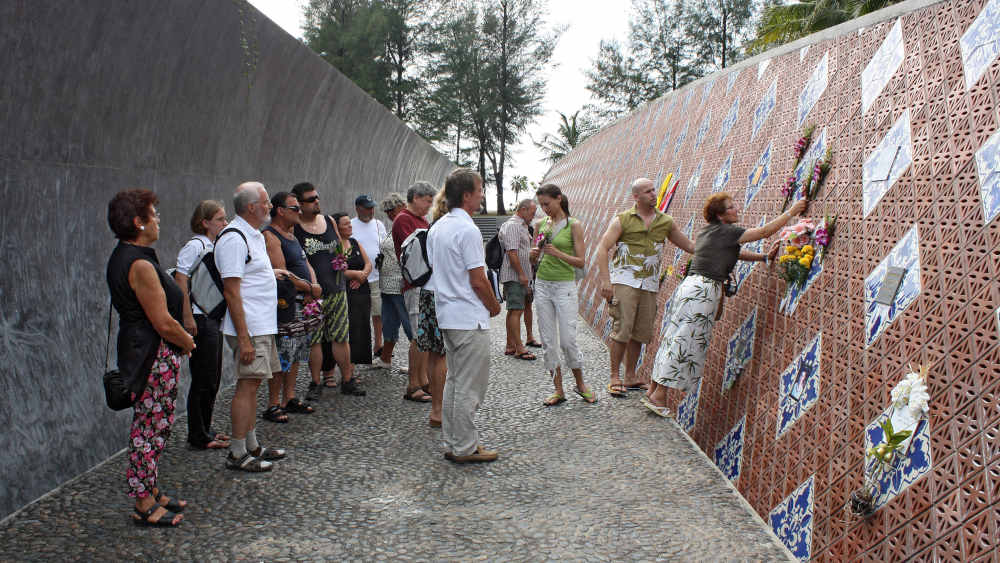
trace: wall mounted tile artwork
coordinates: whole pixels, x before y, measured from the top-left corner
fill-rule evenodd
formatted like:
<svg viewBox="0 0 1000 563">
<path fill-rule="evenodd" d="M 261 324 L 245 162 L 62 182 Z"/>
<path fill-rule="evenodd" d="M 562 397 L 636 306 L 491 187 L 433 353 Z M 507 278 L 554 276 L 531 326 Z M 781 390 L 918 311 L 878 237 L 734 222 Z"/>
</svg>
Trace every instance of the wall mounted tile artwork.
<svg viewBox="0 0 1000 563">
<path fill-rule="evenodd" d="M 716 79 L 715 79 L 713 74 L 713 78 L 709 79 L 706 83 L 703 88 L 701 97 L 700 104 L 704 104 L 712 90 Z"/>
<path fill-rule="evenodd" d="M 829 54 L 827 51 L 824 55 L 808 80 L 799 96 L 797 119 L 798 126 L 801 127 L 809 113 L 826 89 L 828 82 L 828 68 Z"/>
<path fill-rule="evenodd" d="M 694 429 L 697 419 L 697 414 L 700 398 L 700 392 L 702 388 L 703 377 L 699 379 L 698 384 L 694 391 L 687 393 L 678 406 L 677 411 L 677 423 L 686 433 L 690 433 Z"/>
<path fill-rule="evenodd" d="M 681 105 L 682 110 L 687 109 L 690 102 L 694 93 L 694 88 L 689 88 L 685 96 L 682 106 Z"/>
<path fill-rule="evenodd" d="M 664 134 L 660 147 L 659 155 L 658 160 L 663 160 L 665 153 L 669 146 L 670 138 L 670 132 L 668 129 Z"/>
<path fill-rule="evenodd" d="M 730 338 L 727 345 L 727 353 L 722 386 L 724 391 L 732 388 L 738 378 L 744 371 L 748 367 L 753 354 L 757 314 L 756 306 Z"/>
<path fill-rule="evenodd" d="M 604 327 L 602 333 L 602 340 L 608 340 L 610 334 L 612 330 L 613 320 L 609 317 L 605 322 Z"/>
<path fill-rule="evenodd" d="M 686 139 L 690 123 L 690 117 L 686 122 L 683 128 L 680 133 L 677 137 L 674 146 L 674 150 L 673 152 L 675 157 L 681 146 Z"/>
<path fill-rule="evenodd" d="M 713 180 L 712 189 L 713 194 L 724 190 L 729 181 L 734 153 L 730 152 L 728 156 L 720 168 Z"/>
<path fill-rule="evenodd" d="M 825 127 L 818 133 L 814 132 L 812 141 L 793 173 L 798 187 L 792 199 L 795 200 L 802 198 L 806 180 L 808 175 L 812 174 L 816 161 L 825 155 L 827 148 L 827 128 Z"/>
<path fill-rule="evenodd" d="M 919 243 L 918 227 L 914 226 L 894 247 L 887 257 L 870 273 L 865 282 L 866 315 L 865 320 L 865 346 L 870 347 L 886 329 L 919 295 L 921 291 Z M 897 267 L 905 269 L 905 273 L 892 305 L 886 305 L 875 302 L 875 298 L 881 289 L 888 267 Z"/>
<path fill-rule="evenodd" d="M 791 551 L 792 555 L 801 561 L 808 561 L 811 557 L 811 552 L 814 504 L 814 476 L 810 476 L 807 480 L 798 487 L 769 513 L 769 522 L 778 539 Z"/>
<path fill-rule="evenodd" d="M 722 122 L 720 128 L 720 134 L 718 144 L 721 147 L 725 139 L 735 124 L 738 118 L 739 107 L 740 103 L 740 97 L 738 96 L 733 102 L 730 108 Z"/>
<path fill-rule="evenodd" d="M 771 62 L 771 58 L 758 63 L 757 76 L 758 81 L 760 80 Z"/>
<path fill-rule="evenodd" d="M 644 343 L 640 346 L 639 358 L 635 368 L 637 372 L 642 367 L 646 353 L 647 345 L 648 344 Z"/>
<path fill-rule="evenodd" d="M 886 193 L 902 175 L 911 164 L 913 151 L 911 140 L 910 113 L 908 109 L 905 110 L 865 162 L 862 173 L 863 214 L 867 217 Z"/>
<path fill-rule="evenodd" d="M 1000 0 L 990 0 L 963 35 L 960 40 L 966 88 L 971 89 L 987 70 L 1000 52 Z"/>
<path fill-rule="evenodd" d="M 698 165 L 690 178 L 686 187 L 684 201 L 685 206 L 688 202 L 698 185 L 704 163 L 703 159 Z"/>
<path fill-rule="evenodd" d="M 777 87 L 777 80 L 773 80 L 769 88 L 764 94 L 760 102 L 757 106 L 754 112 L 751 140 L 755 138 L 769 115 L 774 108 L 776 103 Z"/>
<path fill-rule="evenodd" d="M 799 303 L 804 295 L 823 271 L 823 261 L 825 250 L 821 248 L 816 254 L 805 282 L 802 284 L 788 284 L 784 295 L 779 305 L 779 311 L 787 315 L 792 315 L 795 311 Z"/>
<path fill-rule="evenodd" d="M 985 224 L 991 223 L 1000 213 L 1000 132 L 997 132 L 977 151 L 975 157 L 980 189 Z"/>
<path fill-rule="evenodd" d="M 671 308 L 673 293 L 664 304 L 663 309 L 663 313 L 661 319 L 661 324 L 659 332 L 661 340 L 663 336 L 669 322 L 670 318 L 670 306 Z"/>
<path fill-rule="evenodd" d="M 737 292 L 758 262 L 748 261 L 738 261 L 736 266 L 733 272 L 733 276 L 737 290 Z M 763 252 L 764 238 L 744 245 L 744 249 L 754 252 L 759 253 Z M 762 217 L 757 226 L 760 227 L 766 224 L 766 217 Z"/>
<path fill-rule="evenodd" d="M 686 236 L 690 239 L 693 231 L 694 217 L 692 216 L 688 221 L 685 226 L 683 231 Z M 685 252 L 678 247 L 675 251 L 675 256 L 673 260 L 672 264 L 676 270 L 676 268 L 681 257 Z"/>
<path fill-rule="evenodd" d="M 739 478 L 742 460 L 745 433 L 746 415 L 744 415 L 737 423 L 716 445 L 714 449 L 714 462 L 730 482 L 736 483 Z"/>
<path fill-rule="evenodd" d="M 710 127 L 711 119 L 711 112 L 709 109 L 706 113 L 696 132 L 695 143 L 695 149 L 698 149 L 704 140 Z"/>
<path fill-rule="evenodd" d="M 744 207 L 748 207 L 765 183 L 770 173 L 771 158 L 773 150 L 773 139 L 759 157 L 755 166 L 748 177 L 748 182 L 745 197 Z"/>
<path fill-rule="evenodd" d="M 737 70 L 729 73 L 727 80 L 726 94 L 728 95 L 731 91 L 734 85 L 740 74 L 742 69 Z"/>
<path fill-rule="evenodd" d="M 898 18 L 880 47 L 862 73 L 861 78 L 862 102 L 862 113 L 866 112 L 901 65 L 904 58 L 904 47 L 902 37 L 901 22 Z"/>
<path fill-rule="evenodd" d="M 799 60 L 801 63 L 804 59 L 809 50 L 810 47 L 811 46 L 807 45 L 799 49 Z"/>
<path fill-rule="evenodd" d="M 818 399 L 820 390 L 820 370 L 822 333 L 817 333 L 816 337 L 808 344 L 782 373 L 779 379 L 779 408 L 777 423 L 776 439 L 781 437 Z"/>
<path fill-rule="evenodd" d="M 876 480 L 878 484 L 878 492 L 873 501 L 875 509 L 881 508 L 909 486 L 931 471 L 932 466 L 931 455 L 929 423 L 928 419 L 922 419 L 919 423 L 904 454 L 898 457 L 887 467 L 880 472 Z M 891 414 L 892 406 L 865 427 L 865 475 L 873 475 L 877 462 L 875 456 L 868 454 L 869 449 L 884 442 L 885 432 L 880 426 Z M 899 432 L 899 428 L 893 430 Z"/>
</svg>

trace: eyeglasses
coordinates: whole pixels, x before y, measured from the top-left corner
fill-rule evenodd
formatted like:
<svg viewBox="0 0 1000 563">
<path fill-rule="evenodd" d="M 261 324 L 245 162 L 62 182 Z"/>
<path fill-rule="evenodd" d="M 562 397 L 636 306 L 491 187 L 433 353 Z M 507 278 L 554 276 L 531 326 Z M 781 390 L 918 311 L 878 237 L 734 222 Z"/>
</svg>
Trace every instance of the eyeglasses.
<svg viewBox="0 0 1000 563">
<path fill-rule="evenodd" d="M 301 209 L 300 206 L 295 205 L 297 206 L 279 206 L 279 207 L 291 210 L 297 213 L 301 213 Z"/>
<path fill-rule="evenodd" d="M 315 195 L 310 197 L 300 199 L 300 202 L 307 203 L 311 203 L 315 202 L 319 199 L 319 195 Z"/>
</svg>

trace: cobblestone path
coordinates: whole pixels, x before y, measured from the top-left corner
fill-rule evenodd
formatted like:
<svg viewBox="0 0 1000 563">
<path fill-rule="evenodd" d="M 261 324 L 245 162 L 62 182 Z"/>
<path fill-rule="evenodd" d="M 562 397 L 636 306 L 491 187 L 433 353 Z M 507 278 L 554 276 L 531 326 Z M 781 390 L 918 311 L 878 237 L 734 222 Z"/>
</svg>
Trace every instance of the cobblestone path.
<svg viewBox="0 0 1000 563">
<path fill-rule="evenodd" d="M 160 465 L 164 489 L 179 492 L 190 504 L 179 529 L 150 529 L 133 526 L 124 487 L 125 456 L 120 454 L 7 520 L 0 528 L 1 560 L 110 560 L 468 560 L 535 561 L 550 560 L 653 561 L 787 560 L 787 552 L 673 422 L 665 422 L 640 406 L 638 392 L 627 399 L 610 399 L 604 390 L 608 364 L 606 348 L 582 325 L 579 336 L 588 384 L 599 390 L 599 404 L 589 406 L 570 393 L 563 405 L 546 409 L 541 403 L 551 390 L 540 363 L 504 357 L 502 316 L 494 319 L 490 390 L 478 417 L 484 444 L 500 451 L 500 460 L 491 464 L 456 466 L 443 459 L 438 443 L 440 432 L 427 426 L 429 406 L 401 400 L 406 378 L 394 370 L 361 372 L 368 397 L 346 397 L 327 391 L 313 415 L 293 415 L 290 424 L 258 423 L 258 433 L 264 444 L 288 448 L 289 456 L 270 473 L 254 475 L 225 470 L 222 451 L 190 451 L 184 447 L 185 419 L 179 419 Z M 221 391 L 215 428 L 227 431 L 230 389 Z M 405 361 L 405 345 L 395 355 Z"/>
</svg>

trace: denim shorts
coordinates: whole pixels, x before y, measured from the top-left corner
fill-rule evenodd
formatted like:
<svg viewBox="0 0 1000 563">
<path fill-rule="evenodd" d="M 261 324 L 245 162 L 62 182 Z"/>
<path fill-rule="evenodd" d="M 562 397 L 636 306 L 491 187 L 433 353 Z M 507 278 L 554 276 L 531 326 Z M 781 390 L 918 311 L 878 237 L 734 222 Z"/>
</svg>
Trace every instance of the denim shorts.
<svg viewBox="0 0 1000 563">
<path fill-rule="evenodd" d="M 409 318 L 403 296 L 399 294 L 390 294 L 384 293 L 381 297 L 382 332 L 383 340 L 389 342 L 394 342 L 398 340 L 400 325 L 402 327 L 408 339 L 412 340 L 413 336 Z"/>
</svg>

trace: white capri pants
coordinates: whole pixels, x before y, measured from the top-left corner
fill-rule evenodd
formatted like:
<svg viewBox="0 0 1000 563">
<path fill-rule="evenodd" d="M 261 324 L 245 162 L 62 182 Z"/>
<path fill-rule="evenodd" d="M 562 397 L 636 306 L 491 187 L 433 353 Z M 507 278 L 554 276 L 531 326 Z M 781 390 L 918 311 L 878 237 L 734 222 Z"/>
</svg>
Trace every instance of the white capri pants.
<svg viewBox="0 0 1000 563">
<path fill-rule="evenodd" d="M 534 311 L 543 345 L 545 369 L 551 371 L 560 365 L 559 351 L 562 350 L 562 360 L 569 369 L 580 369 L 582 365 L 581 356 L 576 341 L 576 324 L 578 313 L 578 303 L 576 281 L 549 281 L 536 279 L 535 284 Z"/>
</svg>

